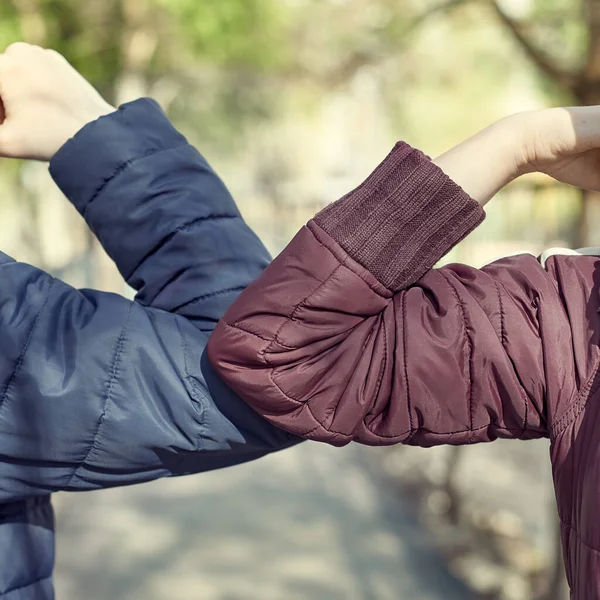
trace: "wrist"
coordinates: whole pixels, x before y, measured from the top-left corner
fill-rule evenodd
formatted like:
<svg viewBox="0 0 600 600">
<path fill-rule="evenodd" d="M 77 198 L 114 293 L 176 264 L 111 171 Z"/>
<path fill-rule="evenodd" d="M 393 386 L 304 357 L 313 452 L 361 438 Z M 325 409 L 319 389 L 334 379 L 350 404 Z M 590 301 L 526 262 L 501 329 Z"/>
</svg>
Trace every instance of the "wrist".
<svg viewBox="0 0 600 600">
<path fill-rule="evenodd" d="M 55 147 L 46 160 L 51 160 L 54 155 L 72 138 L 87 125 L 102 117 L 117 111 L 118 110 L 107 103 L 103 103 L 73 116 L 70 122 L 65 124 Z"/>
<path fill-rule="evenodd" d="M 551 133 L 560 123 L 561 114 L 555 109 L 541 109 L 518 113 L 506 118 L 507 124 L 507 130 L 510 129 L 514 138 L 516 177 L 538 171 L 539 149 L 540 143 L 545 144 L 545 140 L 552 137 Z"/>
<path fill-rule="evenodd" d="M 536 172 L 541 172 L 549 174 L 559 166 L 561 160 L 597 147 L 597 140 L 594 136 L 596 130 L 593 125 L 597 118 L 587 112 L 590 107 L 577 107 L 573 108 L 551 108 L 532 111 L 515 116 L 515 119 L 520 118 L 520 126 L 522 134 L 522 158 L 520 168 L 520 174 Z M 585 131 L 593 132 L 591 138 L 586 138 Z"/>
<path fill-rule="evenodd" d="M 99 118 L 117 111 L 117 109 L 109 104 L 103 102 L 91 107 L 83 112 L 78 116 L 76 125 L 81 129 L 90 123 L 95 121 Z"/>
<path fill-rule="evenodd" d="M 439 157 L 434 162 L 452 179 L 466 191 L 469 195 L 483 206 L 503 187 L 522 174 L 523 155 L 521 149 L 521 133 L 516 120 L 509 117 L 497 122 L 478 133 Z"/>
</svg>

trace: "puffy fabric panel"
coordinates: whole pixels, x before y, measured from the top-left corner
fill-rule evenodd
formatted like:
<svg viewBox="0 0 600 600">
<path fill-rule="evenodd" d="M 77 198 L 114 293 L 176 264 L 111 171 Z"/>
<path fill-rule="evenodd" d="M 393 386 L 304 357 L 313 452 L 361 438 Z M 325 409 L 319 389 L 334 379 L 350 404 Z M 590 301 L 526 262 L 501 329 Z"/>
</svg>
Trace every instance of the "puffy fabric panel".
<svg viewBox="0 0 600 600">
<path fill-rule="evenodd" d="M 546 252 L 539 261 L 530 254 L 498 260 L 478 270 L 461 264 L 432 268 L 448 248 L 457 243 L 478 221 L 479 208 L 434 165 L 400 144 L 365 183 L 318 214 L 228 310 L 207 345 L 211 361 L 226 381 L 271 422 L 304 437 L 338 445 L 354 441 L 376 445 L 403 443 L 423 446 L 485 442 L 501 437 L 525 439 L 549 436 L 554 481 L 567 574 L 573 600 L 600 600 L 600 474 L 600 259 L 595 248 L 577 252 Z"/>
<path fill-rule="evenodd" d="M 244 222 L 230 194 L 203 157 L 172 126 L 155 102 L 143 98 L 86 126 L 57 153 L 50 166 L 52 176 L 91 227 L 128 282 L 139 292 L 134 302 L 114 294 L 75 289 L 33 267 L 0 253 L 0 503 L 11 510 L 10 520 L 0 518 L 0 599 L 5 600 L 46 600 L 52 597 L 53 534 L 49 493 L 58 490 L 87 490 L 137 483 L 165 476 L 189 474 L 246 462 L 300 441 L 266 422 L 220 381 L 204 356 L 208 336 L 223 313 L 244 287 L 260 274 L 270 259 L 266 249 Z"/>
<path fill-rule="evenodd" d="M 50 501 L 50 497 L 47 495 L 36 498 L 0 505 L 0 555 L 2 559 L 0 566 L 0 600 L 53 600 L 52 574 L 54 558 L 53 513 Z"/>
</svg>

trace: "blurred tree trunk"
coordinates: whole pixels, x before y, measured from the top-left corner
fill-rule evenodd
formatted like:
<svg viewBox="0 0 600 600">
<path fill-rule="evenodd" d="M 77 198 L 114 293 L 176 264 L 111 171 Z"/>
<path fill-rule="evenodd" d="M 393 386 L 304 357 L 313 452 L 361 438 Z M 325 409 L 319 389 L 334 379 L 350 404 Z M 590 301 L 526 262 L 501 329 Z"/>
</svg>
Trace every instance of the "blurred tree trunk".
<svg viewBox="0 0 600 600">
<path fill-rule="evenodd" d="M 121 0 L 122 27 L 120 44 L 121 52 L 121 70 L 115 82 L 114 93 L 115 103 L 120 104 L 147 95 L 149 90 L 150 84 L 148 77 L 149 73 L 149 66 L 158 46 L 159 41 L 157 31 L 151 18 L 153 8 L 147 0 Z"/>
<path fill-rule="evenodd" d="M 119 50 L 119 67 L 111 86 L 104 89 L 104 96 L 115 106 L 148 95 L 150 83 L 148 78 L 149 66 L 158 45 L 158 37 L 152 21 L 152 7 L 147 0 L 119 0 L 112 10 L 112 42 Z M 114 263 L 102 248 L 98 241 L 92 238 L 91 242 L 96 272 L 95 284 L 102 289 L 122 293 L 125 288 L 122 278 Z"/>
<path fill-rule="evenodd" d="M 583 68 L 572 72 L 563 69 L 529 38 L 526 27 L 505 13 L 497 0 L 492 0 L 493 7 L 500 21 L 542 76 L 547 77 L 564 96 L 573 99 L 574 103 L 587 106 L 600 104 L 600 0 L 583 0 L 583 17 L 587 33 L 587 48 Z M 574 247 L 600 246 L 600 192 L 581 191 L 581 208 L 570 242 Z"/>
<path fill-rule="evenodd" d="M 588 41 L 586 62 L 583 70 L 579 76 L 578 80 L 573 87 L 572 92 L 579 104 L 590 106 L 600 104 L 600 0 L 584 0 L 584 16 L 588 33 Z M 582 191 L 582 208 L 579 223 L 579 238 L 577 242 L 578 247 L 591 246 L 600 246 L 600 192 Z"/>
<path fill-rule="evenodd" d="M 463 446 L 450 446 L 446 471 L 446 476 L 441 489 L 447 494 L 448 500 L 448 517 L 452 524 L 456 525 L 460 522 L 461 506 L 461 499 L 458 480 L 459 468 L 463 451 Z"/>
</svg>

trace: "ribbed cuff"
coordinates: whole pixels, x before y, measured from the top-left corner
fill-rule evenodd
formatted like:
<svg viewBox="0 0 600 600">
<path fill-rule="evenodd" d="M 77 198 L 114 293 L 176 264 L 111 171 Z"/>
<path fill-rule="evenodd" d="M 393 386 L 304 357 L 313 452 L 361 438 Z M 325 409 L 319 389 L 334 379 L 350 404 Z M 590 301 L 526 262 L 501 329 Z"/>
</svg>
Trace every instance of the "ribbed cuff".
<svg viewBox="0 0 600 600">
<path fill-rule="evenodd" d="M 398 291 L 414 283 L 453 247 L 484 220 L 485 214 L 481 206 L 421 152 L 404 143 L 398 143 L 386 158 L 363 184 L 316 215 L 315 222 L 341 245 L 351 257 L 369 271 L 385 286 L 392 291 Z"/>
</svg>

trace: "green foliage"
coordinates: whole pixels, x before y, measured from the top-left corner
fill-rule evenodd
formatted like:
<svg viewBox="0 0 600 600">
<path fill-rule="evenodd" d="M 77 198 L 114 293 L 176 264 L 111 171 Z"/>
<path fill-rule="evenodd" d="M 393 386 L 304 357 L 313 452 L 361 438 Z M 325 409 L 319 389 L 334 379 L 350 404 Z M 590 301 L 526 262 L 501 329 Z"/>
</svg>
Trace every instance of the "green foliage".
<svg viewBox="0 0 600 600">
<path fill-rule="evenodd" d="M 4 48 L 13 42 L 22 40 L 51 47 L 64 54 L 77 69 L 97 87 L 106 94 L 120 71 L 119 59 L 122 28 L 119 17 L 119 3 L 115 0 L 108 0 L 102 3 L 83 3 L 78 0 L 38 0 L 35 4 L 36 10 L 34 14 L 20 12 L 18 4 L 5 1 L 0 4 L 0 46 Z M 32 18 L 35 19 L 34 38 L 25 26 Z"/>
<path fill-rule="evenodd" d="M 0 2 L 0 48 L 4 49 L 10 44 L 20 39 L 20 29 L 18 16 L 17 12 L 11 4 L 7 2 Z"/>
<path fill-rule="evenodd" d="M 285 12 L 277 0 L 205 0 L 201 2 L 194 0 L 153 0 L 167 11 L 178 22 L 182 36 L 182 46 L 189 51 L 191 57 L 208 61 L 219 67 L 256 69 L 263 72 L 280 67 L 285 63 L 287 46 L 285 42 Z"/>
<path fill-rule="evenodd" d="M 447 0 L 28 0 L 0 0 L 0 49 L 20 39 L 56 48 L 111 101 L 116 101 L 118 85 L 133 72 L 150 95 L 157 84 L 172 91 L 168 110 L 176 125 L 205 150 L 233 157 L 257 125 L 291 114 L 301 119 L 322 106 L 325 99 L 340 92 L 352 96 L 362 83 L 356 76 L 369 69 L 367 85 L 375 85 L 381 102 L 381 117 L 393 137 L 406 139 L 434 156 L 496 119 L 521 108 L 571 102 L 573 98 L 542 73 L 520 48 L 509 29 L 496 17 L 491 0 L 465 0 L 446 10 L 438 10 Z M 513 15 L 525 37 L 561 70 L 580 72 L 590 43 L 581 0 L 528 0 L 497 0 L 503 8 L 517 7 Z M 576 202 L 562 203 L 563 193 L 561 189 L 545 201 L 539 214 L 513 197 L 510 210 L 492 216 L 473 238 L 501 239 L 509 235 L 533 237 L 527 224 L 538 223 L 539 234 L 566 239 L 576 220 Z M 130 45 L 140 33 L 150 39 L 151 50 L 131 66 Z M 19 161 L 2 161 L 0 184 L 12 185 L 20 167 Z M 543 219 L 552 214 L 552 222 Z"/>
<path fill-rule="evenodd" d="M 525 21 L 529 35 L 537 44 L 563 68 L 573 70 L 582 68 L 588 44 L 586 24 L 581 0 L 573 0 L 569 2 L 562 0 L 534 0 L 531 13 Z"/>
</svg>

